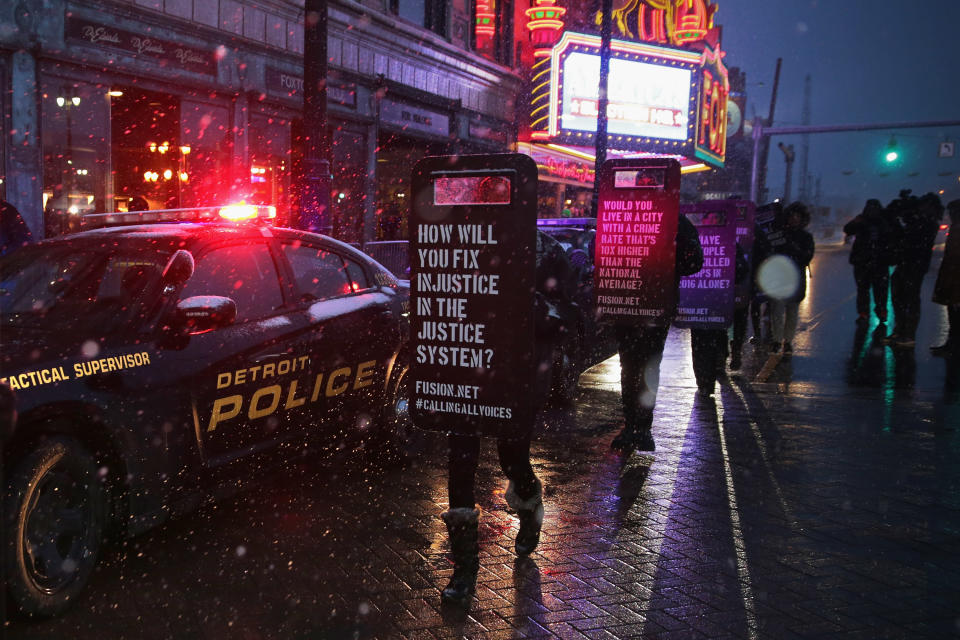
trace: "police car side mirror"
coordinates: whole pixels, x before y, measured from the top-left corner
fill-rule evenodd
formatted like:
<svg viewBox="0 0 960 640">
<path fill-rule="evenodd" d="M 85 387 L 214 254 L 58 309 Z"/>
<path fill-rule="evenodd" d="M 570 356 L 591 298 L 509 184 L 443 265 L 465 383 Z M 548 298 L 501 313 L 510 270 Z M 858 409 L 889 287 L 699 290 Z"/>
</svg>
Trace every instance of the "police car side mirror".
<svg viewBox="0 0 960 640">
<path fill-rule="evenodd" d="M 184 283 L 193 275 L 194 269 L 194 260 L 192 254 L 182 249 L 175 252 L 168 261 L 163 271 L 161 280 L 164 287 L 176 287 Z"/>
<path fill-rule="evenodd" d="M 231 325 L 235 321 L 237 313 L 236 303 L 230 298 L 218 296 L 193 296 L 180 301 L 176 306 L 175 321 L 175 326 L 185 334 L 194 335 L 207 332 Z"/>
</svg>

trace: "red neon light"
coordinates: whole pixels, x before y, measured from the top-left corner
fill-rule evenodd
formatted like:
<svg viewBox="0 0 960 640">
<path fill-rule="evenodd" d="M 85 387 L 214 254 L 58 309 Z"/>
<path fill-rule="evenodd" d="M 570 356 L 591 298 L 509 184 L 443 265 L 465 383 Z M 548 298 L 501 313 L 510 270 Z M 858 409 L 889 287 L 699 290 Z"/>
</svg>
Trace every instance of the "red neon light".
<svg viewBox="0 0 960 640">
<path fill-rule="evenodd" d="M 612 19 L 622 37 L 663 44 L 683 44 L 705 40 L 714 24 L 712 19 L 717 7 L 708 0 L 620 0 L 621 7 L 613 10 Z M 599 26 L 601 17 L 598 12 L 596 22 Z M 634 24 L 636 28 L 636 37 L 633 32 Z"/>
<path fill-rule="evenodd" d="M 667 43 L 666 11 L 659 9 L 651 9 L 645 4 L 640 4 L 638 11 L 638 34 L 640 40 L 650 42 L 657 42 L 663 44 Z"/>
<path fill-rule="evenodd" d="M 674 37 L 674 41 L 679 44 L 701 40 L 707 33 L 707 27 L 708 17 L 706 8 L 703 0 L 681 0 L 677 7 L 676 22 Z"/>
<path fill-rule="evenodd" d="M 714 64 L 717 77 L 710 70 L 704 69 L 700 95 L 700 110 L 698 115 L 697 156 L 703 158 L 710 158 L 722 163 L 726 153 L 727 102 L 729 91 L 727 72 L 722 62 L 722 51 L 713 51 L 708 47 L 704 50 L 703 65 Z"/>
<path fill-rule="evenodd" d="M 546 49 L 551 48 L 558 36 L 564 29 L 564 23 L 563 18 L 566 12 L 566 8 L 555 6 L 557 0 L 534 0 L 535 6 L 525 10 L 528 19 L 527 26 L 531 33 L 531 39 L 534 49 L 534 57 L 545 57 L 550 54 Z"/>
<path fill-rule="evenodd" d="M 475 31 L 478 36 L 493 36 L 495 32 L 495 16 L 491 3 L 486 0 L 478 0 L 476 7 L 476 22 Z"/>
</svg>

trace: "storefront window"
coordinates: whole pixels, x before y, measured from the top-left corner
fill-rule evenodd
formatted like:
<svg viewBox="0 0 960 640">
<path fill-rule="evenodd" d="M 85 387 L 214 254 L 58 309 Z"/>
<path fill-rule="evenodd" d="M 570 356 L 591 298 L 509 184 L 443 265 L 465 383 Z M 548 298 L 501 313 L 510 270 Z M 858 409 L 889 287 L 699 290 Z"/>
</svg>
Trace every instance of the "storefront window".
<svg viewBox="0 0 960 640">
<path fill-rule="evenodd" d="M 79 229 L 80 215 L 107 210 L 106 195 L 109 170 L 109 89 L 100 85 L 78 83 L 55 77 L 46 76 L 41 79 L 42 94 L 43 201 L 45 236 L 51 236 Z"/>
<path fill-rule="evenodd" d="M 513 2 L 509 0 L 473 0 L 473 49 L 482 56 L 505 65 L 512 65 L 513 41 L 513 22 L 509 19 L 513 11 Z"/>
<path fill-rule="evenodd" d="M 0 135 L 0 200 L 6 200 L 7 179 L 4 164 L 6 157 L 6 135 Z M 10 115 L 8 107 L 8 95 L 6 91 L 0 91 L 0 126 L 0 131 L 7 132 L 11 131 Z M 0 59 L 0 87 L 8 87 L 6 66 L 4 60 Z"/>
<path fill-rule="evenodd" d="M 408 224 L 411 190 L 411 177 L 412 169 L 417 162 L 429 155 L 444 155 L 450 152 L 449 146 L 441 143 L 432 143 L 416 138 L 390 133 L 381 133 L 379 140 L 379 150 L 377 156 L 377 195 L 376 228 L 372 236 L 378 240 L 391 240 L 408 239 Z"/>
<path fill-rule="evenodd" d="M 148 209 L 152 210 L 178 208 L 181 201 L 185 154 L 181 152 L 180 129 L 180 102 L 177 97 L 128 87 L 114 89 L 111 98 L 111 118 L 114 206 L 119 211 Z"/>
<path fill-rule="evenodd" d="M 183 167 L 187 178 L 181 182 L 182 207 L 214 206 L 227 202 L 230 198 L 231 157 L 230 153 L 229 112 L 227 108 L 203 102 L 197 102 L 185 99 L 181 103 L 180 141 Z"/>
<path fill-rule="evenodd" d="M 249 138 L 250 159 L 249 174 L 249 201 L 255 204 L 274 205 L 277 209 L 279 224 L 289 224 L 291 209 L 291 121 L 282 118 L 261 114 L 253 114 L 250 119 Z"/>
<path fill-rule="evenodd" d="M 333 177 L 331 197 L 331 207 L 333 231 L 333 236 L 348 242 L 359 242 L 364 218 L 365 194 L 364 190 L 367 171 L 366 138 L 362 133 L 342 127 L 338 127 L 329 133 L 331 144 L 331 170 Z"/>
<path fill-rule="evenodd" d="M 391 9 L 393 13 L 413 23 L 424 27 L 442 36 L 447 37 L 447 0 L 391 0 Z"/>
</svg>

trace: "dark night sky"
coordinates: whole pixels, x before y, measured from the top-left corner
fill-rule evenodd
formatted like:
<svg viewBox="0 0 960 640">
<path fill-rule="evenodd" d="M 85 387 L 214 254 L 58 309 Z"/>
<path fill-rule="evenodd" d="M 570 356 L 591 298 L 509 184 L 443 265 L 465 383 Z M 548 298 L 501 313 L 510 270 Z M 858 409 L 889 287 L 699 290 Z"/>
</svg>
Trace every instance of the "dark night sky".
<svg viewBox="0 0 960 640">
<path fill-rule="evenodd" d="M 812 75 L 811 123 L 816 125 L 941 120 L 960 120 L 960 76 L 957 47 L 960 30 L 960 0 L 926 0 L 919 2 L 884 0 L 718 0 L 717 24 L 722 25 L 727 66 L 739 66 L 747 72 L 748 103 L 745 118 L 768 113 L 777 57 L 784 58 L 774 125 L 802 124 L 804 76 Z M 822 177 L 823 204 L 841 205 L 838 196 L 859 207 L 870 196 L 889 202 L 901 188 L 911 188 L 916 194 L 944 189 L 943 202 L 960 197 L 960 143 L 954 159 L 937 158 L 939 140 L 960 141 L 960 127 L 811 135 L 808 173 L 812 175 L 811 193 L 817 176 Z M 797 152 L 792 191 L 795 199 L 799 188 L 801 136 L 773 138 L 768 184 L 772 196 L 782 195 L 785 169 L 777 141 L 793 144 Z M 898 167 L 886 168 L 881 158 L 894 133 L 903 159 Z"/>
</svg>

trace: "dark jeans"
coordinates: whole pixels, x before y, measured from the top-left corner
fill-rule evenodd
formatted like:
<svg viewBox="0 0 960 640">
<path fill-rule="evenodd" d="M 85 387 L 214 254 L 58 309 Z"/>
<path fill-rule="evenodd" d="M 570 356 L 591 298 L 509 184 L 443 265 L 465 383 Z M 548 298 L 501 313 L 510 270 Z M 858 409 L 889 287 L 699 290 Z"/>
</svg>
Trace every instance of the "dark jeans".
<svg viewBox="0 0 960 640">
<path fill-rule="evenodd" d="M 752 323 L 754 337 L 758 343 L 764 341 L 764 335 L 769 342 L 770 337 L 769 306 L 767 302 L 762 302 L 756 299 L 752 299 L 750 305 L 750 315 Z M 766 324 L 766 332 L 764 329 Z"/>
<path fill-rule="evenodd" d="M 448 491 L 450 508 L 474 508 L 476 504 L 474 492 L 476 470 L 478 466 L 481 443 L 480 437 L 450 434 L 448 438 L 449 451 L 448 462 Z M 530 462 L 530 451 L 531 435 L 496 439 L 500 465 L 506 477 L 514 482 L 517 495 L 524 500 L 532 498 L 536 491 L 536 478 Z"/>
<path fill-rule="evenodd" d="M 626 427 L 630 430 L 648 430 L 652 427 L 653 414 L 659 382 L 659 370 L 669 326 L 617 326 L 616 331 L 621 369 L 621 397 Z"/>
<path fill-rule="evenodd" d="M 750 306 L 749 303 L 740 308 L 735 308 L 733 318 L 733 324 L 731 344 L 732 350 L 736 353 L 740 353 L 745 340 L 748 322 L 750 315 Z"/>
<path fill-rule="evenodd" d="M 926 272 L 922 265 L 905 264 L 897 267 L 891 277 L 891 290 L 895 319 L 894 333 L 903 338 L 914 339 L 918 327 L 921 309 L 921 292 L 922 282 Z"/>
<path fill-rule="evenodd" d="M 726 356 L 726 331 L 722 329 L 691 329 L 691 344 L 694 372 L 698 387 L 707 387 L 712 389 L 716 382 L 719 372 L 723 369 Z"/>
<path fill-rule="evenodd" d="M 870 309 L 870 294 L 872 289 L 874 305 L 874 310 L 878 318 L 882 321 L 886 321 L 889 277 L 889 268 L 884 265 L 870 265 L 854 264 L 854 274 L 857 290 L 856 306 L 858 314 L 864 314 L 869 315 Z"/>
</svg>

